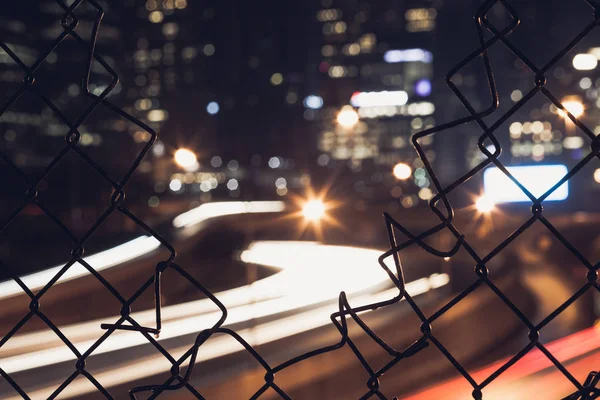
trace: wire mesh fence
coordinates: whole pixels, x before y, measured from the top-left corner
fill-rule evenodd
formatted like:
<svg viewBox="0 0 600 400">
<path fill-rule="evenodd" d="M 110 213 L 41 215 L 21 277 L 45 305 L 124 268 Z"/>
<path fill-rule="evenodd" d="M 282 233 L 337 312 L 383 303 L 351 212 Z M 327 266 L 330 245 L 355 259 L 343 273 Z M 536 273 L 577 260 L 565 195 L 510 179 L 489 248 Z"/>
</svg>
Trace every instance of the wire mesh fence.
<svg viewBox="0 0 600 400">
<path fill-rule="evenodd" d="M 383 215 L 391 247 L 379 259 L 379 264 L 398 291 L 392 299 L 372 304 L 350 304 L 344 292 L 340 293 L 338 308 L 331 316 L 331 322 L 339 332 L 339 340 L 327 346 L 315 349 L 277 365 L 271 365 L 242 337 L 227 327 L 227 309 L 213 294 L 175 262 L 176 252 L 172 245 L 124 205 L 127 185 L 156 140 L 158 135 L 148 126 L 107 99 L 120 78 L 95 47 L 104 12 L 100 4 L 94 0 L 75 0 L 71 4 L 55 0 L 62 9 L 61 31 L 50 46 L 31 65 L 27 65 L 4 41 L 0 46 L 24 74 L 23 83 L 0 108 L 1 116 L 26 92 L 40 99 L 64 125 L 64 146 L 35 180 L 16 165 L 5 152 L 0 151 L 0 156 L 14 174 L 27 184 L 20 203 L 0 225 L 0 234 L 30 205 L 35 205 L 72 240 L 71 259 L 35 294 L 8 265 L 1 264 L 30 299 L 29 310 L 0 341 L 0 349 L 33 317 L 41 319 L 71 351 L 76 359 L 71 372 L 48 398 L 57 398 L 78 377 L 83 376 L 94 385 L 98 393 L 111 400 L 114 396 L 86 369 L 86 361 L 117 330 L 137 331 L 171 364 L 169 379 L 152 385 L 133 387 L 129 392 L 131 398 L 157 398 L 167 391 L 183 390 L 202 400 L 202 388 L 195 388 L 191 382 L 199 350 L 215 334 L 225 334 L 236 340 L 264 369 L 264 383 L 251 398 L 256 399 L 268 390 L 274 390 L 282 399 L 292 398 L 277 383 L 277 373 L 307 359 L 346 347 L 354 353 L 357 362 L 369 375 L 362 398 L 390 398 L 380 390 L 379 379 L 403 361 L 428 348 L 440 351 L 472 387 L 472 398 L 483 399 L 486 387 L 533 349 L 538 348 L 572 384 L 574 393 L 564 399 L 590 399 L 600 397 L 598 373 L 592 371 L 584 382 L 578 381 L 540 341 L 540 332 L 563 311 L 587 292 L 600 289 L 597 270 L 599 266 L 586 259 L 544 215 L 543 203 L 556 190 L 595 158 L 600 158 L 600 139 L 565 107 L 546 86 L 546 73 L 600 23 L 600 8 L 588 0 L 592 17 L 572 40 L 543 66 L 536 66 L 508 36 L 519 25 L 519 16 L 506 0 L 487 0 L 477 11 L 474 18 L 480 45 L 451 70 L 446 79 L 449 87 L 471 115 L 415 134 L 412 141 L 437 192 L 430 202 L 430 210 L 440 219 L 438 224 L 419 234 L 412 232 L 388 214 Z M 538 93 L 543 94 L 590 138 L 590 152 L 540 197 L 536 197 L 514 177 L 500 160 L 501 146 L 496 134 L 499 127 Z M 535 223 L 540 223 L 587 268 L 587 279 L 576 293 L 539 322 L 530 320 L 492 280 L 486 265 Z M 434 324 L 443 315 L 481 286 L 486 286 L 518 317 L 528 332 L 529 343 L 503 365 L 478 383 L 436 336 Z M 518 186 L 531 202 L 531 217 L 487 254 L 480 255 L 453 223 L 454 211 L 448 196 L 492 163 Z M 120 213 L 160 242 L 170 253 L 169 257 L 156 265 L 153 275 L 129 297 L 125 297 L 83 258 L 86 244 L 108 218 L 114 213 Z M 80 264 L 121 303 L 120 317 L 113 323 L 100 325 L 105 332 L 85 352 L 81 352 L 45 313 L 41 302 L 48 291 L 76 263 Z M 75 154 L 112 187 L 112 195 L 102 214 L 83 235 L 77 236 L 38 197 L 38 187 L 43 180 L 69 154 Z M 452 257 L 462 248 L 472 257 L 476 281 L 432 314 L 426 315 L 407 291 L 399 253 L 414 245 L 439 258 Z M 161 276 L 167 269 L 175 272 L 191 283 L 220 310 L 220 318 L 212 325 L 199 332 L 192 346 L 180 357 L 174 357 L 157 339 L 161 331 Z M 111 176 L 80 145 L 80 127 L 100 106 L 134 124 L 151 137 L 122 177 Z M 70 119 L 36 85 L 36 72 L 54 50 L 67 38 L 73 39 L 88 55 L 81 90 L 93 101 L 76 119 Z M 447 186 L 441 184 L 419 140 L 469 122 L 477 123 L 481 131 L 477 146 L 486 159 Z M 505 113 L 496 116 L 499 100 L 488 50 L 493 46 L 505 46 L 536 76 L 530 90 Z M 394 349 L 361 319 L 361 312 L 387 307 L 405 300 L 421 322 L 421 337 L 405 349 Z M 452 77 L 474 59 L 483 59 L 492 106 L 478 112 L 453 82 Z M 390 356 L 390 361 L 378 369 L 370 364 L 349 335 L 348 319 L 355 322 L 374 343 Z M 131 316 L 131 307 L 146 291 L 153 291 L 155 300 L 155 322 L 153 326 L 143 326 Z M 95 18 L 90 38 L 77 34 L 78 10 L 85 2 L 95 9 Z M 99 64 L 112 78 L 111 83 L 98 95 L 89 90 L 93 63 Z M 503 6 L 511 16 L 511 23 L 504 27 L 496 27 L 487 17 L 491 7 Z M 455 243 L 444 250 L 428 244 L 427 239 L 441 232 L 451 233 Z M 0 373 L 17 394 L 26 399 L 31 398 L 0 365 Z M 483 121 L 488 115 L 496 117 L 492 124 Z M 410 361 L 404 361 L 402 368 L 411 368 Z"/>
</svg>

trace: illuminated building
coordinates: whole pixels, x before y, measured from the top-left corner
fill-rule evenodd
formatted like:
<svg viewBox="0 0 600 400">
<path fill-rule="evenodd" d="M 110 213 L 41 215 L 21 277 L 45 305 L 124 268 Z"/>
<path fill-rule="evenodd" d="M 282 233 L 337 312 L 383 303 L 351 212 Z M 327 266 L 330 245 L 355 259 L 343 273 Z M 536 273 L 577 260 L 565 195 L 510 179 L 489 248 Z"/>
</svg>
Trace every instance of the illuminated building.
<svg viewBox="0 0 600 400">
<path fill-rule="evenodd" d="M 31 178 L 39 175 L 64 148 L 68 125 L 50 106 L 34 93 L 34 88 L 40 93 L 73 124 L 93 102 L 84 92 L 81 83 L 85 76 L 88 48 L 67 36 L 36 69 L 34 86 L 28 90 L 0 116 L 0 148 L 13 162 Z M 73 154 L 68 154 L 38 187 L 40 199 L 64 219 L 71 218 L 78 221 L 74 229 L 82 227 L 81 218 L 93 221 L 110 200 L 110 186 L 98 176 L 94 176 L 92 171 L 81 158 Z M 31 10 L 31 4 L 16 3 L 4 10 L 0 27 L 3 42 L 28 66 L 32 66 L 39 57 L 43 55 L 64 30 L 59 22 L 65 11 L 55 2 L 40 2 L 36 10 Z M 133 140 L 127 140 L 126 133 L 131 125 L 118 115 L 101 105 L 78 127 L 80 137 L 77 146 L 93 159 L 114 179 L 121 178 L 139 151 Z M 106 5 L 107 17 L 103 19 L 96 43 L 96 50 L 110 66 L 121 74 L 124 64 L 120 56 L 124 50 L 123 33 L 118 26 L 122 10 Z M 23 84 L 25 73 L 4 50 L 0 50 L 0 83 L 3 89 L 0 104 L 4 104 Z M 88 89 L 95 95 L 101 94 L 113 80 L 110 74 L 97 62 L 93 65 Z M 87 4 L 77 9 L 78 23 L 75 31 L 87 41 L 95 19 L 95 10 Z M 110 92 L 107 99 L 120 106 L 125 105 L 123 98 L 125 84 L 121 83 Z M 2 179 L 16 176 L 4 163 L 0 168 Z M 119 148 L 119 157 L 114 157 L 109 148 Z M 77 187 L 76 191 L 64 192 L 65 187 Z M 59 192 L 69 193 L 65 196 L 56 196 Z"/>
<path fill-rule="evenodd" d="M 304 75 L 306 47 L 304 29 L 310 14 L 310 5 L 303 2 L 264 1 L 259 8 L 255 3 L 239 1 L 229 3 L 173 0 L 147 0 L 134 3 L 136 17 L 135 43 L 128 62 L 134 74 L 128 78 L 137 85 L 126 93 L 136 114 L 160 132 L 158 150 L 151 155 L 151 173 L 156 183 L 156 196 L 172 194 L 202 202 L 221 197 L 240 198 L 258 196 L 278 198 L 287 194 L 287 187 L 297 187 L 304 173 L 298 169 L 309 145 L 305 138 L 306 122 L 303 117 Z M 187 148 L 197 154 L 197 164 L 192 172 L 174 162 L 174 152 L 180 148 Z"/>
<path fill-rule="evenodd" d="M 431 190 L 423 191 L 431 185 L 425 176 L 399 180 L 393 176 L 394 166 L 400 162 L 407 164 L 418 176 L 424 171 L 410 140 L 412 134 L 434 125 L 435 103 L 432 96 L 434 72 L 434 37 L 438 12 L 431 2 L 356 2 L 345 0 L 323 0 L 315 16 L 320 28 L 320 58 L 313 75 L 315 92 L 305 99 L 305 118 L 313 123 L 313 130 L 316 136 L 317 164 L 324 167 L 347 164 L 356 191 L 366 199 L 396 199 L 398 204 L 410 207 L 431 197 Z M 426 138 L 423 143 L 428 153 L 435 158 L 432 140 Z M 343 123 L 350 120 L 349 108 L 354 110 L 359 118 L 351 124 Z"/>
<path fill-rule="evenodd" d="M 570 170 L 590 152 L 591 139 L 571 121 L 567 113 L 554 105 L 545 95 L 538 93 L 499 127 L 495 134 L 503 149 L 500 160 L 506 167 L 563 165 Z M 598 98 L 600 79 L 598 64 L 600 52 L 594 39 L 590 34 L 545 73 L 546 87 L 564 106 L 569 113 L 580 120 L 595 134 L 600 133 L 600 102 Z M 578 28 L 566 23 L 561 23 L 560 1 L 549 1 L 547 7 L 536 7 L 530 2 L 519 0 L 512 3 L 522 22 L 509 39 L 539 67 L 552 58 L 574 35 Z M 489 121 L 494 121 L 522 100 L 534 87 L 534 74 L 522 62 L 498 45 L 489 53 L 500 97 L 500 108 Z M 559 198 L 565 202 L 548 203 L 547 207 L 587 209 L 596 207 L 590 196 L 582 195 L 600 187 L 593 177 L 597 166 L 592 163 L 576 174 L 569 182 L 569 198 Z M 470 168 L 485 158 L 477 148 L 477 138 L 481 133 L 474 125 L 466 146 L 471 150 L 466 158 Z M 508 24 L 511 16 L 501 6 L 494 10 L 495 24 Z M 547 46 L 540 47 L 531 32 L 540 32 L 548 36 Z M 487 107 L 489 94 L 480 93 L 480 104 Z M 483 179 L 480 175 L 472 184 L 481 185 Z M 554 183 L 560 179 L 561 174 L 554 174 Z M 579 10 L 581 18 L 585 18 L 585 10 Z M 485 77 L 481 72 L 478 79 L 481 83 Z M 490 141 L 485 144 L 493 151 Z"/>
</svg>

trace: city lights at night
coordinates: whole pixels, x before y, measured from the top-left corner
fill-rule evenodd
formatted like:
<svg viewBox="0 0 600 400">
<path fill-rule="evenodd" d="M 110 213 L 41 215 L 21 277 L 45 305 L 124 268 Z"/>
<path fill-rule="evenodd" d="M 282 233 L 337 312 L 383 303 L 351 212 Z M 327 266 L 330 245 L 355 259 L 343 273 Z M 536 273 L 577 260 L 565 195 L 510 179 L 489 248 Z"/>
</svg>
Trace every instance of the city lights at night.
<svg viewBox="0 0 600 400">
<path fill-rule="evenodd" d="M 359 120 L 358 114 L 352 107 L 346 106 L 339 112 L 336 119 L 339 125 L 345 128 L 351 128 L 355 126 Z"/>
<path fill-rule="evenodd" d="M 600 206 L 600 5 L 588 0 L 418 1 L 323 0 L 307 1 L 126 0 L 122 1 L 39 0 L 11 2 L 0 10 L 0 264 L 0 400 L 55 399 L 239 398 L 460 400 L 583 400 L 600 394 L 600 296 L 598 278 Z"/>
</svg>

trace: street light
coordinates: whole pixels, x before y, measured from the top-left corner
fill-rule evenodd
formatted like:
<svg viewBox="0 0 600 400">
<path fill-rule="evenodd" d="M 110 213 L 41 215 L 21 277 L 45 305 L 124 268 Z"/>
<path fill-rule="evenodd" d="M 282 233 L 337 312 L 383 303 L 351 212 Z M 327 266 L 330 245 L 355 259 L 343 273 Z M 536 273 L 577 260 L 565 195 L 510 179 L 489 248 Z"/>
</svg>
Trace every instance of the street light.
<svg viewBox="0 0 600 400">
<path fill-rule="evenodd" d="M 598 61 L 595 55 L 591 54 L 577 54 L 573 59 L 573 67 L 578 70 L 591 70 L 595 69 L 598 64 Z"/>
<path fill-rule="evenodd" d="M 566 110 L 572 114 L 575 118 L 579 118 L 584 112 L 584 105 L 580 100 L 571 98 L 572 99 L 566 98 L 562 101 L 562 104 Z M 563 110 L 559 108 L 559 114 L 564 118 L 568 118 L 567 113 Z"/>
<path fill-rule="evenodd" d="M 483 195 L 476 199 L 475 205 L 476 209 L 481 213 L 487 214 L 488 213 L 492 212 L 495 208 L 495 204 L 493 200 Z"/>
<path fill-rule="evenodd" d="M 180 148 L 175 152 L 174 157 L 175 162 L 181 167 L 187 170 L 192 169 L 197 165 L 197 158 L 195 154 L 191 150 L 184 148 Z"/>
<path fill-rule="evenodd" d="M 313 199 L 306 202 L 302 209 L 302 214 L 307 221 L 312 222 L 316 222 L 322 219 L 325 215 L 325 210 L 326 212 L 325 206 L 322 200 L 317 199 Z"/>
<path fill-rule="evenodd" d="M 393 175 L 399 180 L 404 180 L 409 179 L 412 173 L 412 170 L 410 166 L 404 163 L 399 163 L 394 166 L 393 171 Z"/>
<path fill-rule="evenodd" d="M 359 119 L 358 113 L 354 109 L 353 107 L 349 106 L 345 106 L 340 111 L 337 116 L 337 123 L 341 126 L 345 128 L 352 128 L 358 123 Z"/>
</svg>

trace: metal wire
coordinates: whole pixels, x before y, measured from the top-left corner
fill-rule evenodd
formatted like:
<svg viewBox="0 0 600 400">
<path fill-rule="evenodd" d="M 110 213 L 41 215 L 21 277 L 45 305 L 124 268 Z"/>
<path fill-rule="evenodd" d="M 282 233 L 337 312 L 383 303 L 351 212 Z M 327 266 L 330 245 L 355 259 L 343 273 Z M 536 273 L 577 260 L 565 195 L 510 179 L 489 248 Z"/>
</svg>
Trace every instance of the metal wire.
<svg viewBox="0 0 600 400">
<path fill-rule="evenodd" d="M 0 116 L 27 91 L 43 101 L 66 127 L 65 144 L 37 179 L 32 179 L 1 150 L 0 156 L 27 185 L 21 202 L 0 225 L 0 235 L 28 205 L 35 205 L 59 227 L 72 241 L 71 260 L 36 294 L 7 266 L 2 264 L 30 299 L 29 311 L 0 341 L 0 349 L 34 316 L 39 317 L 73 353 L 77 360 L 71 373 L 48 398 L 53 400 L 79 376 L 87 378 L 103 396 L 110 400 L 114 398 L 86 368 L 86 360 L 117 330 L 138 331 L 171 363 L 170 377 L 162 383 L 135 387 L 129 391 L 131 400 L 143 395 L 150 399 L 158 398 L 165 391 L 186 390 L 199 399 L 205 399 L 190 383 L 199 350 L 214 334 L 226 334 L 236 341 L 265 369 L 264 384 L 250 399 L 256 399 L 271 388 L 283 399 L 292 399 L 276 382 L 276 373 L 315 356 L 349 347 L 369 377 L 365 384 L 365 392 L 361 399 L 388 398 L 380 389 L 379 378 L 402 361 L 429 347 L 436 347 L 473 387 L 473 399 L 482 399 L 485 388 L 534 348 L 538 348 L 574 386 L 575 392 L 563 400 L 600 398 L 600 389 L 596 389 L 600 375 L 592 371 L 584 383 L 579 382 L 540 341 L 540 331 L 580 297 L 593 288 L 600 290 L 597 271 L 600 265 L 590 263 L 543 214 L 543 203 L 555 190 L 572 177 L 594 158 L 600 158 L 600 138 L 563 106 L 546 86 L 546 73 L 600 23 L 600 8 L 586 0 L 593 11 L 593 18 L 578 34 L 545 65 L 538 67 L 507 37 L 519 25 L 519 17 L 506 0 L 487 0 L 475 13 L 475 22 L 480 46 L 457 64 L 446 77 L 447 84 L 471 115 L 415 134 L 412 142 L 426 169 L 437 192 L 429 203 L 431 211 L 439 218 L 440 223 L 419 234 L 414 234 L 388 214 L 383 214 L 391 248 L 379 257 L 379 264 L 399 292 L 391 299 L 373 304 L 351 305 L 343 291 L 339 297 L 338 310 L 331 315 L 331 321 L 341 335 L 339 341 L 295 357 L 273 367 L 247 342 L 234 331 L 226 327 L 227 309 L 216 297 L 175 262 L 176 251 L 167 241 L 124 206 L 127 184 L 158 137 L 155 131 L 106 99 L 118 82 L 117 74 L 96 50 L 96 39 L 105 12 L 96 0 L 86 0 L 96 11 L 91 37 L 87 40 L 74 31 L 78 24 L 77 11 L 84 0 L 76 0 L 70 5 L 60 0 L 55 0 L 64 12 L 61 19 L 62 31 L 31 67 L 27 66 L 6 43 L 0 41 L 0 46 L 25 74 L 24 82 L 0 109 Z M 500 161 L 501 146 L 494 133 L 504 122 L 533 98 L 538 93 L 543 94 L 591 139 L 591 151 L 557 183 L 540 197 L 536 197 L 515 178 Z M 530 320 L 489 277 L 487 264 L 538 220 L 588 269 L 587 282 L 563 304 L 536 324 Z M 433 323 L 480 286 L 487 286 L 522 322 L 528 330 L 529 343 L 513 357 L 481 382 L 477 382 L 435 335 Z M 492 163 L 524 192 L 531 202 L 531 217 L 485 256 L 478 254 L 453 223 L 454 211 L 447 196 Z M 152 276 L 128 299 L 123 296 L 83 259 L 86 244 L 104 222 L 114 213 L 120 213 L 160 242 L 171 253 L 167 259 L 158 263 Z M 82 354 L 43 311 L 40 301 L 47 292 L 75 263 L 82 264 L 121 304 L 121 316 L 112 324 L 100 325 L 106 332 Z M 113 192 L 104 212 L 79 239 L 38 197 L 38 187 L 44 179 L 70 153 L 75 154 L 112 186 Z M 473 260 L 476 281 L 427 317 L 407 291 L 398 253 L 414 244 L 437 257 L 451 257 L 463 248 Z M 222 315 L 213 326 L 199 332 L 192 346 L 179 358 L 175 358 L 154 338 L 161 332 L 161 274 L 169 269 L 176 272 L 192 284 L 218 307 Z M 119 178 L 112 177 L 78 145 L 81 135 L 78 129 L 100 105 L 147 132 L 151 137 L 125 174 Z M 36 85 L 36 72 L 49 55 L 69 36 L 88 53 L 82 89 L 93 102 L 72 122 Z M 473 121 L 482 129 L 477 146 L 486 159 L 447 186 L 441 184 L 432 165 L 420 143 L 421 139 Z M 513 106 L 489 125 L 482 119 L 497 113 L 499 101 L 488 51 L 493 45 L 504 45 L 536 75 L 531 89 Z M 404 299 L 420 320 L 421 337 L 402 351 L 395 349 L 380 337 L 361 318 L 359 313 L 396 304 Z M 483 60 L 490 96 L 490 106 L 479 113 L 452 81 L 453 76 L 478 57 Z M 392 359 L 380 369 L 373 368 L 350 337 L 347 322 L 348 316 Z M 141 326 L 130 314 L 132 305 L 146 290 L 154 290 L 156 323 L 153 327 Z M 98 96 L 91 93 L 89 87 L 92 64 L 97 61 L 112 78 L 111 83 Z M 511 24 L 501 29 L 495 27 L 487 18 L 488 11 L 497 4 L 505 8 L 511 17 Z M 451 234 L 455 241 L 449 249 L 439 249 L 427 244 L 425 240 L 444 231 Z M 26 400 L 29 396 L 0 366 L 0 373 L 13 389 Z M 397 233 L 408 239 L 400 242 Z M 394 265 L 391 269 L 387 264 L 390 258 Z M 181 368 L 188 361 L 188 368 Z"/>
</svg>

